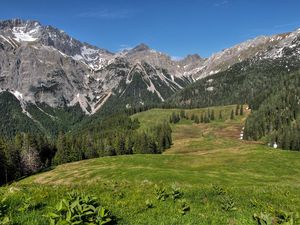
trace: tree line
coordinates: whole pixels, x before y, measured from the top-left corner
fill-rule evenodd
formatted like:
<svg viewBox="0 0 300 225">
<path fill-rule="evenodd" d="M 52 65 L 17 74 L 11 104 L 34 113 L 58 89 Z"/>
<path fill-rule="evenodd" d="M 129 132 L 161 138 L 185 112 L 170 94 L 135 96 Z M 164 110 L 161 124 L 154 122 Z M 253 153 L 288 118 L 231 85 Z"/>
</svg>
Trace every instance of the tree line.
<svg viewBox="0 0 300 225">
<path fill-rule="evenodd" d="M 235 119 L 235 116 L 239 116 L 244 114 L 244 108 L 243 104 L 237 104 L 235 110 L 233 108 L 231 111 L 230 117 L 228 118 L 224 115 L 224 111 L 219 109 L 219 113 L 218 111 L 216 116 L 215 114 L 215 110 L 213 109 L 208 108 L 207 111 L 203 111 L 200 113 L 189 113 L 189 114 L 183 109 L 181 109 L 179 113 L 173 112 L 169 118 L 169 122 L 172 124 L 175 124 L 179 122 L 183 119 L 191 120 L 195 123 L 197 124 L 202 123 L 210 123 L 211 121 L 218 120 L 230 119 L 231 120 Z"/>
<path fill-rule="evenodd" d="M 272 94 L 266 97 L 258 109 L 252 112 L 246 122 L 244 136 L 245 139 L 258 140 L 266 136 L 269 145 L 277 146 L 283 149 L 300 151 L 300 76 L 300 72 L 295 72 L 283 78 L 281 82 L 273 85 Z"/>
<path fill-rule="evenodd" d="M 51 166 L 81 160 L 95 158 L 105 156 L 109 156 L 129 154 L 157 154 L 162 153 L 165 149 L 170 148 L 172 141 L 171 135 L 172 131 L 168 122 L 163 122 L 152 126 L 142 131 L 139 129 L 139 121 L 136 119 L 132 119 L 125 114 L 112 116 L 93 125 L 73 132 L 60 132 L 56 138 L 50 138 L 40 134 L 19 133 L 13 138 L 0 138 L 0 185 L 34 173 Z"/>
</svg>

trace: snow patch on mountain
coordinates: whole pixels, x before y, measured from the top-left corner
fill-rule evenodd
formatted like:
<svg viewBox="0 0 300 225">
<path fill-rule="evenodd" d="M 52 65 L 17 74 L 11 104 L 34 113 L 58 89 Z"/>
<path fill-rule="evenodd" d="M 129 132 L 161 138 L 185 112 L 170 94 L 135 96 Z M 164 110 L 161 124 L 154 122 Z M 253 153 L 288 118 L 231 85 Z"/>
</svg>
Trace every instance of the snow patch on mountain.
<svg viewBox="0 0 300 225">
<path fill-rule="evenodd" d="M 26 109 L 27 103 L 22 93 L 16 90 L 10 90 L 9 92 L 12 94 L 19 100 L 21 108 L 22 108 L 22 113 L 23 113 L 31 119 L 35 121 L 36 121 L 33 117 Z"/>
<path fill-rule="evenodd" d="M 26 25 L 25 26 L 15 27 L 13 28 L 12 32 L 15 37 L 14 39 L 19 42 L 32 42 L 37 40 L 38 39 L 37 36 L 39 32 L 40 28 L 40 26 L 36 24 L 36 27 L 32 29 L 28 29 Z"/>
<path fill-rule="evenodd" d="M 7 38 L 2 35 L 0 35 L 0 37 L 14 48 L 18 47 L 17 44 L 16 44 L 13 42 L 8 39 L 10 38 Z"/>
</svg>

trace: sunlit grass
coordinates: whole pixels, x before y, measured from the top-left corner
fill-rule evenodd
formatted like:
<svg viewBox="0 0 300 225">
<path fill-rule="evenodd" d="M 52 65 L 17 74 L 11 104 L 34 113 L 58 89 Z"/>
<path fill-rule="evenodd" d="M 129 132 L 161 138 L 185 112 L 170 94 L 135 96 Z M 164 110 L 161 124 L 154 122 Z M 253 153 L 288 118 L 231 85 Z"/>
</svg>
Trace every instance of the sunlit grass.
<svg viewBox="0 0 300 225">
<path fill-rule="evenodd" d="M 252 214 L 262 212 L 273 212 L 280 209 L 287 211 L 300 212 L 300 154 L 296 152 L 277 150 L 272 149 L 260 143 L 239 140 L 239 134 L 243 126 L 243 122 L 247 114 L 237 117 L 233 120 L 228 120 L 231 110 L 236 106 L 215 107 L 215 117 L 218 117 L 218 110 L 223 110 L 226 117 L 222 120 L 217 120 L 207 124 L 196 124 L 189 120 L 183 120 L 178 124 L 172 125 L 174 145 L 162 155 L 132 155 L 113 157 L 106 157 L 60 165 L 50 171 L 35 175 L 1 189 L 2 196 L 6 196 L 10 206 L 9 210 L 16 224 L 49 224 L 44 216 L 68 191 L 74 190 L 95 195 L 103 205 L 119 218 L 118 223 L 123 224 L 243 224 L 255 224 Z M 169 192 L 174 184 L 181 189 L 190 208 L 186 215 L 180 215 L 180 201 L 175 202 L 169 198 L 165 201 L 158 201 L 155 195 L 155 186 L 164 187 Z M 139 119 L 143 129 L 158 121 L 168 120 L 173 110 L 166 110 L 154 109 L 132 116 Z M 21 213 L 17 211 L 24 199 L 31 197 L 34 204 L 42 206 Z M 222 208 L 224 196 L 230 196 L 235 203 L 236 211 L 227 211 Z M 186 110 L 187 113 L 201 113 L 204 109 Z M 154 208 L 146 208 L 146 200 L 152 201 Z M 225 194 L 218 194 L 215 187 L 222 188 Z"/>
</svg>

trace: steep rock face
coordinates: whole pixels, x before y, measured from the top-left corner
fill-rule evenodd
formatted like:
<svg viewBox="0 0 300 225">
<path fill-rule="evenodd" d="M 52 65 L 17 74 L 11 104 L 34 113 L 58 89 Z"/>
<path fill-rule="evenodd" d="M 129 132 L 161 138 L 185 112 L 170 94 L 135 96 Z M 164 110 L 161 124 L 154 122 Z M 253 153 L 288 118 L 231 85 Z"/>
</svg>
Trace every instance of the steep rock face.
<svg viewBox="0 0 300 225">
<path fill-rule="evenodd" d="M 176 77 L 186 77 L 190 76 L 194 73 L 192 72 L 195 67 L 200 66 L 204 63 L 204 59 L 197 55 L 188 55 L 185 59 L 181 60 L 174 60 L 169 56 L 165 54 L 155 50 L 151 49 L 145 44 L 141 44 L 128 51 L 123 52 L 122 55 L 129 61 L 134 64 L 143 61 L 147 62 L 147 63 L 159 68 L 163 68 L 167 70 L 171 74 Z"/>
<path fill-rule="evenodd" d="M 284 59 L 292 57 L 299 57 L 300 51 L 300 30 L 289 33 L 276 35 L 267 37 L 263 36 L 247 41 L 215 54 L 207 59 L 203 59 L 198 55 L 189 55 L 181 60 L 173 60 L 170 56 L 152 49 L 145 44 L 141 44 L 132 49 L 116 53 L 112 53 L 106 50 L 79 41 L 69 36 L 65 32 L 49 26 L 44 26 L 36 21 L 26 21 L 18 19 L 0 21 L 0 91 L 9 91 L 24 102 L 37 103 L 45 103 L 52 107 L 74 106 L 78 104 L 86 114 L 94 114 L 112 99 L 123 99 L 114 103 L 115 107 L 119 105 L 130 107 L 161 102 L 165 100 L 175 93 L 197 80 L 229 69 L 237 63 L 248 61 L 255 63 L 261 60 L 271 60 Z"/>
<path fill-rule="evenodd" d="M 38 21 L 26 21 L 15 19 L 0 22 L 0 90 L 7 90 L 13 93 L 21 93 L 17 96 L 24 101 L 35 103 L 45 103 L 53 107 L 71 106 L 79 104 L 84 112 L 88 114 L 92 114 L 99 110 L 108 99 L 113 95 L 118 96 L 124 88 L 123 82 L 127 86 L 126 80 L 137 66 L 147 62 L 152 69 L 147 71 L 143 69 L 143 81 L 150 81 L 152 86 L 145 89 L 145 96 L 154 94 L 158 102 L 163 100 L 192 81 L 190 78 L 185 76 L 173 69 L 176 66 L 169 56 L 158 53 L 164 56 L 159 58 L 152 55 L 146 58 L 147 53 L 159 54 L 153 50 L 150 50 L 148 46 L 142 45 L 137 47 L 126 54 L 120 53 L 115 54 L 108 51 L 79 41 L 69 36 L 64 32 L 50 26 L 42 26 Z M 163 69 L 168 77 L 167 79 L 162 73 Z M 140 103 L 146 100 L 138 98 Z M 159 87 L 165 87 L 168 91 Z M 136 87 L 131 85 L 131 89 Z"/>
</svg>

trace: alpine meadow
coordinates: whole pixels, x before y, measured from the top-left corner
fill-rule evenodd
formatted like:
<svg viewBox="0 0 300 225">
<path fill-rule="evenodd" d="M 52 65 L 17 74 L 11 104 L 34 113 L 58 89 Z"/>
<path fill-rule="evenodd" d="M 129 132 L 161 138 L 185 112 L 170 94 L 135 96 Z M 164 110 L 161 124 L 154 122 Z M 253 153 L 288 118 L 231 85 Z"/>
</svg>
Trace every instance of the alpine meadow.
<svg viewBox="0 0 300 225">
<path fill-rule="evenodd" d="M 292 0 L 285 2 L 267 1 L 263 3 L 224 1 L 147 1 L 63 1 L 53 0 L 41 3 L 35 0 L 25 1 L 3 1 L 3 13 L 0 17 L 0 225 L 219 225 L 300 225 L 300 30 L 296 10 L 300 5 Z M 195 52 L 202 49 L 210 57 L 202 57 L 196 53 L 186 54 L 191 48 Z M 223 50 L 212 53 L 216 48 Z"/>
</svg>

